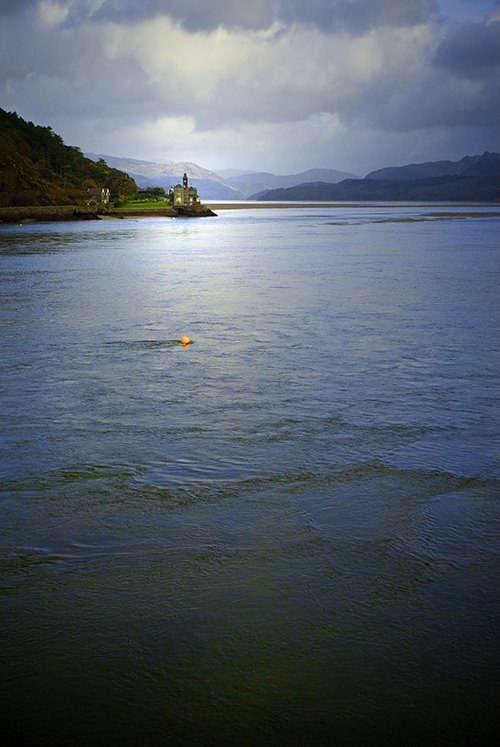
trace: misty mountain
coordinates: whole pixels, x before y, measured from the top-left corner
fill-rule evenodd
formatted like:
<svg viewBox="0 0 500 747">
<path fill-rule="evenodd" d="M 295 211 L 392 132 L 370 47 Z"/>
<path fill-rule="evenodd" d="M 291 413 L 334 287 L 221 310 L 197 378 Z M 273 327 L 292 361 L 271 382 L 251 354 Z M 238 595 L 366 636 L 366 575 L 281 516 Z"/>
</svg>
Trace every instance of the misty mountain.
<svg viewBox="0 0 500 747">
<path fill-rule="evenodd" d="M 224 179 L 231 180 L 232 178 L 241 176 L 245 174 L 257 173 L 242 169 L 227 168 L 225 169 L 217 169 L 216 173 Z"/>
<path fill-rule="evenodd" d="M 141 188 L 160 186 L 168 190 L 172 186 L 182 180 L 182 176 L 185 171 L 191 183 L 197 187 L 202 200 L 245 200 L 255 193 L 270 189 L 293 186 L 310 181 L 320 181 L 328 183 L 336 183 L 347 178 L 355 178 L 355 174 L 329 169 L 314 169 L 291 175 L 277 175 L 265 172 L 252 172 L 233 169 L 222 170 L 218 173 L 206 169 L 193 162 L 175 162 L 161 163 L 107 155 L 103 154 L 87 153 L 87 157 L 95 161 L 102 159 L 110 166 L 117 168 L 129 174 Z"/>
<path fill-rule="evenodd" d="M 130 175 L 141 188 L 161 186 L 167 190 L 176 184 L 182 182 L 183 173 L 187 173 L 191 184 L 197 187 L 201 200 L 231 200 L 244 199 L 242 192 L 214 172 L 208 170 L 192 162 L 173 162 L 161 163 L 122 157 L 118 157 L 102 154 L 86 153 L 87 157 L 95 161 L 102 159 L 109 165 L 124 171 Z"/>
<path fill-rule="evenodd" d="M 248 172 L 231 178 L 231 184 L 238 187 L 249 197 L 256 192 L 260 192 L 271 189 L 291 187 L 304 183 L 313 182 L 321 182 L 334 184 L 346 179 L 357 177 L 353 174 L 332 169 L 314 168 L 297 174 L 287 175 L 277 175 L 265 172 Z"/>
<path fill-rule="evenodd" d="M 320 182 L 305 183 L 291 188 L 269 190 L 253 195 L 253 199 L 268 201 L 415 201 L 500 201 L 500 154 L 486 152 L 480 156 L 468 156 L 457 162 L 439 162 L 386 169 L 373 172 L 363 179 L 349 179 L 336 184 L 328 184 Z M 423 178 L 410 178 L 404 179 L 399 177 L 380 179 L 373 178 L 374 173 L 398 173 L 415 174 L 415 167 L 426 166 L 432 172 L 434 168 L 450 168 L 447 164 L 453 164 L 453 168 L 461 169 L 460 173 L 448 174 Z"/>
<path fill-rule="evenodd" d="M 458 161 L 447 161 L 427 162 L 407 165 L 399 167 L 391 167 L 379 169 L 371 172 L 365 177 L 366 179 L 387 180 L 408 180 L 425 179 L 446 176 L 480 176 L 495 175 L 498 171 L 498 161 L 500 161 L 500 154 L 484 152 L 482 155 L 466 156 Z"/>
</svg>

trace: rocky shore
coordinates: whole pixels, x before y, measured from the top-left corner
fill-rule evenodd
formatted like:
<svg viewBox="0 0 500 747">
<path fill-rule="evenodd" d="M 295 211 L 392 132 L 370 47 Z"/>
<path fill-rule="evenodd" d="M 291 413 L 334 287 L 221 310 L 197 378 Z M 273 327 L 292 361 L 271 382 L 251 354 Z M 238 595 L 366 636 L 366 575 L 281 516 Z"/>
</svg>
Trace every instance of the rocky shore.
<svg viewBox="0 0 500 747">
<path fill-rule="evenodd" d="M 40 222 L 81 221 L 90 220 L 115 219 L 134 217 L 162 217 L 179 218 L 216 217 L 216 213 L 204 205 L 200 205 L 192 208 L 172 208 L 142 209 L 110 208 L 93 210 L 77 206 L 40 206 L 18 207 L 0 207 L 0 223 L 14 224 Z"/>
<path fill-rule="evenodd" d="M 171 218 L 182 217 L 188 218 L 197 217 L 216 217 L 216 213 L 209 208 L 203 205 L 198 205 L 189 208 L 185 207 L 171 208 L 173 207 L 159 208 L 136 208 L 132 209 L 122 208 L 115 208 L 108 210 L 104 213 L 99 214 L 98 217 L 118 218 L 133 217 L 173 217 Z"/>
</svg>

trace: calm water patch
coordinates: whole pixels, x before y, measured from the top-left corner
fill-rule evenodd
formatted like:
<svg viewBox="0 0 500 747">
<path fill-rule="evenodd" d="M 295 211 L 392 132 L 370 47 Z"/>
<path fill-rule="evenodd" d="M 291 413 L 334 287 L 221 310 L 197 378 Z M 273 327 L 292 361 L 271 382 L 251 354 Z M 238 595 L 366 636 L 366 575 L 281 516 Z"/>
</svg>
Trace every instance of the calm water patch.
<svg viewBox="0 0 500 747">
<path fill-rule="evenodd" d="M 495 735 L 499 469 L 499 220 L 488 207 L 473 209 L 485 217 L 437 220 L 441 207 L 401 206 L 222 211 L 216 220 L 150 219 L 0 227 L 1 420 L 0 449 L 0 571 L 3 734 L 31 745 L 360 745 L 474 745 Z M 177 341 L 186 334 L 194 341 L 186 348 Z"/>
</svg>

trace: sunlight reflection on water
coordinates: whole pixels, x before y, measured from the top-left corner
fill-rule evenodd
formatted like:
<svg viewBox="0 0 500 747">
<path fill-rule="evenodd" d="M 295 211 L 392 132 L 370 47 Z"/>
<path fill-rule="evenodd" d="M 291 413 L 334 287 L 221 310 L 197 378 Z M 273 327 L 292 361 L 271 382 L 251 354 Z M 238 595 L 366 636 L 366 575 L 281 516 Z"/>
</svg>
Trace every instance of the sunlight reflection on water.
<svg viewBox="0 0 500 747">
<path fill-rule="evenodd" d="M 452 744 L 491 735 L 493 727 L 495 567 L 498 478 L 498 273 L 498 219 L 415 222 L 437 208 L 337 208 L 334 220 L 326 208 L 223 211 L 217 219 L 182 222 L 159 219 L 0 228 L 1 415 L 4 423 L 0 451 L 2 509 L 0 584 L 4 616 L 2 632 L 5 734 L 28 744 L 116 745 L 173 744 Z M 185 334 L 194 341 L 185 349 L 177 341 Z"/>
</svg>

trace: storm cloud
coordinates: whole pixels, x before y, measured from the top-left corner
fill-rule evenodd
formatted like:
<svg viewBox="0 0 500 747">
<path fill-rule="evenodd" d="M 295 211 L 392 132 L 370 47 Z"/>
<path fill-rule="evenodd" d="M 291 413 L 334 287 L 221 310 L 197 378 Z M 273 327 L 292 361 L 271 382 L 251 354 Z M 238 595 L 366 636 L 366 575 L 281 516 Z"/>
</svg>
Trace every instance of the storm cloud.
<svg viewBox="0 0 500 747">
<path fill-rule="evenodd" d="M 9 15 L 18 14 L 22 12 L 27 8 L 36 4 L 36 0 L 0 0 L 0 17 Z"/>
<path fill-rule="evenodd" d="M 234 166 L 288 172 L 314 166 L 327 166 L 360 172 L 393 163 L 451 157 L 500 148 L 498 93 L 500 18 L 498 3 L 460 1 L 461 8 L 469 17 L 448 17 L 449 3 L 432 0 L 275 0 L 248 2 L 229 0 L 171 2 L 167 0 L 26 0 L 14 3 L 2 0 L 0 34 L 1 106 L 35 122 L 49 124 L 69 143 L 87 150 L 154 160 L 194 160 L 210 168 Z M 483 12 L 480 17 L 469 16 L 475 7 Z"/>
<path fill-rule="evenodd" d="M 186 30 L 194 32 L 211 31 L 219 27 L 242 30 L 261 30 L 269 28 L 275 22 L 287 24 L 305 24 L 323 29 L 345 29 L 355 32 L 384 25 L 395 26 L 413 25 L 427 21 L 439 9 L 436 0 L 307 0 L 251 0 L 213 0 L 209 3 L 198 0 L 141 0 L 81 0 L 74 2 L 68 1 L 57 3 L 66 8 L 65 24 L 70 25 L 79 24 L 85 21 L 110 21 L 118 23 L 131 24 L 156 18 L 166 17 L 180 23 Z M 19 6 L 32 4 L 34 0 L 24 0 Z M 7 0 L 7 5 L 14 6 L 13 0 Z"/>
<path fill-rule="evenodd" d="M 497 84 L 500 76 L 500 12 L 498 18 L 494 17 L 483 22 L 467 23 L 451 31 L 441 43 L 436 51 L 435 60 L 437 65 L 460 77 L 473 80 L 490 79 L 496 78 Z"/>
</svg>

